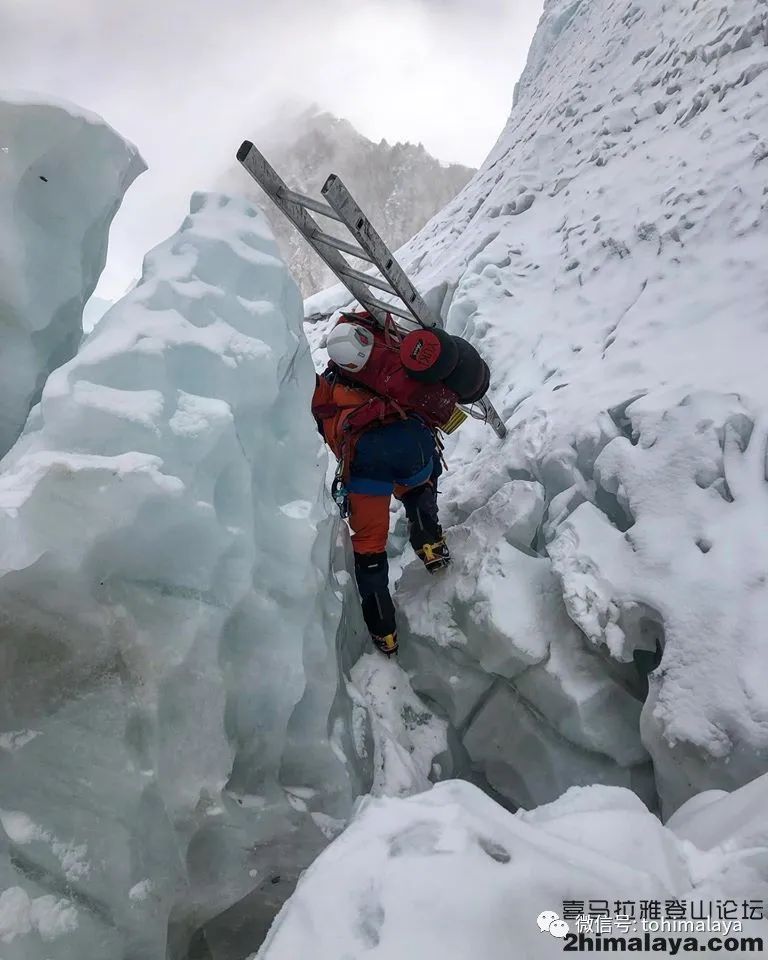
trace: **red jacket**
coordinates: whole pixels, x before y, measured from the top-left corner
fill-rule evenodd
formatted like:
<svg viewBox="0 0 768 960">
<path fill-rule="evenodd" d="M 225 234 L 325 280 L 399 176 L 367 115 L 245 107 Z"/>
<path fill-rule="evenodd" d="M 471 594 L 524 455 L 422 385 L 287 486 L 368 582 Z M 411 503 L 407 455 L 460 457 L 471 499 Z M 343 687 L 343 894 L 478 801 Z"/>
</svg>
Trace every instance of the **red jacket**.
<svg viewBox="0 0 768 960">
<path fill-rule="evenodd" d="M 312 412 L 326 441 L 338 459 L 343 459 L 347 468 L 351 462 L 353 448 L 357 438 L 367 429 L 414 415 L 434 430 L 450 420 L 458 400 L 457 394 L 443 383 L 426 384 L 412 378 L 401 363 L 399 342 L 369 321 L 368 313 L 364 313 L 343 318 L 367 325 L 374 336 L 371 354 L 362 370 L 353 373 L 330 362 L 324 373 L 317 378 L 312 404 Z"/>
<path fill-rule="evenodd" d="M 443 426 L 453 414 L 458 396 L 443 383 L 427 384 L 415 380 L 408 375 L 400 360 L 399 349 L 377 338 L 366 366 L 357 373 L 343 371 L 331 362 L 322 376 L 318 376 L 312 403 L 312 411 L 324 437 L 338 459 L 344 459 L 347 466 L 351 460 L 352 448 L 358 436 L 367 429 L 414 415 L 433 429 Z"/>
<path fill-rule="evenodd" d="M 374 409 L 372 394 L 368 391 L 354 387 L 344 382 L 334 382 L 332 378 L 333 373 L 330 364 L 324 374 L 317 377 L 312 403 L 312 411 L 321 432 L 337 459 L 342 459 L 342 448 L 346 439 L 350 437 L 352 432 L 356 435 L 375 422 L 386 422 L 383 418 L 386 413 L 381 400 Z M 352 422 L 345 433 L 344 426 L 348 419 L 357 412 L 357 419 Z M 354 425 L 359 427 L 353 431 Z"/>
</svg>

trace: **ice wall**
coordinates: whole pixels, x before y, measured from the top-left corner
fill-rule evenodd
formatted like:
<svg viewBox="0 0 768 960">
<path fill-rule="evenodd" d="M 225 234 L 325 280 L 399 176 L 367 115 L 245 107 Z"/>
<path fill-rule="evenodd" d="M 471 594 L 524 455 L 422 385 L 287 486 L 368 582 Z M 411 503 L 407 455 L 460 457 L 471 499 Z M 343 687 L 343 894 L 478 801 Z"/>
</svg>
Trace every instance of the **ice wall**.
<svg viewBox="0 0 768 960">
<path fill-rule="evenodd" d="M 38 401 L 44 381 L 51 371 L 74 355 L 82 335 L 82 312 L 104 266 L 109 226 L 130 184 L 146 168 L 135 147 L 95 115 L 88 114 L 73 106 L 44 101 L 32 95 L 0 94 L 0 322 L 3 331 L 0 364 L 0 457 L 7 451 L 19 435 L 31 407 Z"/>
<path fill-rule="evenodd" d="M 2 938 L 2 960 L 197 957 L 226 960 L 242 957 L 237 931 L 259 938 L 302 869 L 340 826 L 355 796 L 370 784 L 370 765 L 351 749 L 351 702 L 340 680 L 335 645 L 343 639 L 342 587 L 335 579 L 337 520 L 325 509 L 325 456 L 308 408 L 314 374 L 301 327 L 300 299 L 261 213 L 226 196 L 196 194 L 180 231 L 146 257 L 141 283 L 109 312 L 73 359 L 52 374 L 20 440 L 3 461 L 0 482 L 0 893 L 15 923 Z"/>
<path fill-rule="evenodd" d="M 764 625 L 768 600 L 766 557 L 760 533 L 765 525 L 768 289 L 763 266 L 767 246 L 768 10 L 761 0 L 629 3 L 624 0 L 548 0 L 507 126 L 476 178 L 398 256 L 451 331 L 469 337 L 492 364 L 492 395 L 510 431 L 503 446 L 475 424 L 464 425 L 446 450 L 451 470 L 440 485 L 457 572 L 441 587 L 417 583 L 418 570 L 406 572 L 400 602 L 416 638 L 420 683 L 457 718 L 460 735 L 481 721 L 483 734 L 470 742 L 470 759 L 514 800 L 533 794 L 538 803 L 558 795 L 533 788 L 544 766 L 586 778 L 595 765 L 577 771 L 553 760 L 556 745 L 588 747 L 616 759 L 617 738 L 637 762 L 638 738 L 626 730 L 642 705 L 642 742 L 654 760 L 657 787 L 667 813 L 699 790 L 737 786 L 768 770 L 768 661 Z M 542 503 L 523 543 L 515 531 L 516 517 L 531 516 L 532 489 Z M 344 298 L 332 290 L 307 305 L 319 314 Z M 434 600 L 432 623 L 414 598 L 425 588 Z M 647 697 L 644 676 L 664 652 Z M 562 624 L 563 604 L 578 632 Z M 621 711 L 599 709 L 601 698 Z M 447 670 L 446 656 L 464 669 Z M 489 526 L 487 503 L 497 514 Z"/>
</svg>

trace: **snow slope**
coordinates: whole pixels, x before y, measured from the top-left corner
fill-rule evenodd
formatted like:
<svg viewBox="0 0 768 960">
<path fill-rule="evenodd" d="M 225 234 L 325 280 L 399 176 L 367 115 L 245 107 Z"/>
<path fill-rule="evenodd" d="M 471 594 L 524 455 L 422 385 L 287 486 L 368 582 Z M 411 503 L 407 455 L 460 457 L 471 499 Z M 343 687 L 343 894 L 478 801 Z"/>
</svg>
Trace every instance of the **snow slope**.
<svg viewBox="0 0 768 960">
<path fill-rule="evenodd" d="M 768 237 L 768 8 L 763 0 L 671 4 L 656 0 L 548 0 L 506 129 L 473 182 L 400 251 L 400 260 L 452 332 L 469 337 L 492 363 L 492 394 L 511 432 L 503 445 L 474 423 L 464 427 L 447 449 L 451 471 L 442 483 L 444 510 L 458 566 L 444 585 L 418 583 L 418 570 L 406 571 L 399 595 L 416 690 L 425 689 L 451 714 L 474 765 L 515 803 L 550 801 L 571 782 L 587 782 L 608 756 L 628 774 L 643 756 L 636 736 L 627 733 L 642 706 L 642 743 L 653 759 L 658 791 L 667 813 L 701 789 L 738 786 L 768 769 L 768 674 L 764 625 L 768 616 L 768 553 L 766 548 L 768 397 L 764 368 L 768 280 L 763 267 Z M 590 750 L 580 772 L 563 768 L 562 781 L 536 788 L 538 758 L 555 756 L 553 744 Z M 307 316 L 346 301 L 337 287 L 306 302 Z M 515 531 L 516 517 L 530 516 L 532 496 L 543 504 L 524 544 Z M 466 737 L 489 710 L 496 711 L 479 738 Z M 663 661 L 646 690 L 643 677 L 663 648 Z M 525 737 L 526 745 L 504 754 L 504 738 Z M 580 632 L 562 625 L 562 604 Z M 319 346 L 324 330 L 318 324 L 309 334 Z M 428 589 L 430 617 L 423 616 L 423 589 Z M 489 730 L 498 744 L 488 756 Z"/>
<path fill-rule="evenodd" d="M 22 436 L 0 465 L 0 952 L 4 960 L 150 960 L 186 956 L 190 941 L 206 944 L 215 960 L 241 956 L 231 938 L 239 915 L 248 938 L 263 933 L 301 871 L 347 817 L 355 796 L 370 786 L 372 761 L 356 753 L 351 740 L 352 702 L 340 678 L 336 652 L 347 628 L 341 612 L 345 588 L 335 579 L 337 525 L 323 492 L 326 458 L 307 406 L 314 373 L 301 327 L 301 301 L 260 211 L 221 195 L 196 194 L 180 231 L 146 257 L 142 281 L 105 316 L 74 358 L 51 375 Z"/>
<path fill-rule="evenodd" d="M 389 798 L 365 801 L 349 828 L 312 865 L 275 922 L 257 960 L 290 960 L 310 956 L 315 960 L 400 960 L 405 957 L 421 960 L 507 960 L 511 956 L 532 960 L 562 956 L 564 942 L 536 921 L 544 911 L 562 915 L 563 901 L 609 900 L 611 915 L 616 915 L 615 901 L 630 901 L 638 917 L 640 900 L 692 902 L 757 899 L 768 883 L 768 830 L 763 812 L 768 801 L 768 776 L 729 796 L 705 799 L 689 816 L 683 808 L 670 828 L 662 826 L 630 791 L 606 787 L 573 788 L 555 802 L 531 812 L 510 814 L 474 787 L 462 781 L 443 781 L 429 792 L 403 800 Z M 768 920 L 745 920 L 739 936 L 767 937 Z M 676 935 L 665 933 L 667 953 Z M 705 949 L 708 934 L 699 935 L 699 949 Z M 642 920 L 637 920 L 637 932 L 643 936 Z M 613 956 L 638 956 L 625 950 Z"/>
<path fill-rule="evenodd" d="M 0 362 L 0 457 L 7 451 L 19 435 L 31 407 L 38 401 L 46 376 L 74 354 L 82 337 L 82 309 L 93 291 L 106 259 L 108 229 L 127 189 L 145 167 L 138 151 L 100 118 L 71 105 L 43 100 L 34 95 L 0 93 L 0 323 L 2 327 L 2 358 Z"/>
</svg>

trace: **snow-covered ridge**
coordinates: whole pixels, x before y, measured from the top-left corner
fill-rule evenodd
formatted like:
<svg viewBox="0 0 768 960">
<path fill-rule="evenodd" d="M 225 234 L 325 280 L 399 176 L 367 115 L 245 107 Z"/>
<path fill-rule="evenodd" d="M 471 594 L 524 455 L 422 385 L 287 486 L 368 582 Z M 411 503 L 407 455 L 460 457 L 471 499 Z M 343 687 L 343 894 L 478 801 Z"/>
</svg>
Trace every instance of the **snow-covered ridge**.
<svg viewBox="0 0 768 960">
<path fill-rule="evenodd" d="M 768 689 L 763 625 L 768 617 L 768 556 L 764 542 L 768 395 L 764 367 L 768 294 L 763 266 L 768 238 L 768 6 L 761 0 L 684 4 L 553 0 L 547 4 L 507 127 L 475 179 L 399 253 L 401 261 L 452 332 L 471 338 L 492 363 L 492 396 L 511 430 L 503 447 L 474 423 L 463 427 L 447 451 L 451 470 L 442 482 L 444 510 L 458 564 L 453 580 L 440 586 L 420 582 L 418 568 L 406 572 L 399 599 L 412 635 L 401 644 L 416 683 L 451 714 L 471 765 L 515 803 L 547 802 L 570 782 L 591 782 L 594 756 L 577 769 L 554 763 L 565 779 L 539 783 L 540 762 L 558 745 L 574 759 L 586 743 L 605 751 L 615 729 L 585 728 L 610 690 L 626 726 L 647 697 L 643 676 L 664 652 L 642 712 L 642 742 L 654 761 L 657 788 L 668 813 L 701 788 L 738 786 L 768 769 Z M 550 594 L 545 630 L 529 624 L 545 588 Z M 311 300 L 309 312 L 346 301 L 337 288 Z M 533 530 L 516 529 L 517 519 L 532 516 L 532 497 L 542 502 Z M 554 626 L 562 602 L 581 633 Z M 550 563 L 560 588 L 551 591 L 542 572 Z M 474 724 L 489 717 L 483 737 L 467 738 Z M 603 726 L 616 724 L 616 713 L 604 711 Z M 572 661 L 553 658 L 563 643 Z M 527 730 L 524 745 L 509 735 Z M 487 660 L 490 635 L 496 666 Z"/>
<path fill-rule="evenodd" d="M 97 116 L 72 105 L 29 94 L 0 92 L 0 317 L 3 333 L 0 385 L 0 455 L 4 454 L 16 439 L 33 404 L 38 401 L 47 374 L 74 355 L 82 335 L 82 311 L 95 286 L 105 262 L 108 229 L 127 189 L 145 167 L 137 149 Z"/>
</svg>

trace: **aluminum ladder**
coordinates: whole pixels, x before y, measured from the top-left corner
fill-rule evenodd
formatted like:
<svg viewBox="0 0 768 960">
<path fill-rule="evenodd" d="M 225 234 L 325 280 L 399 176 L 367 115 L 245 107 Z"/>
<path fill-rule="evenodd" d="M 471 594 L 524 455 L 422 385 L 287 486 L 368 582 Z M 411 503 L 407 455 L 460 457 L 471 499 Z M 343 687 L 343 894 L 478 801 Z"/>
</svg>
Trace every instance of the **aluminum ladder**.
<svg viewBox="0 0 768 960">
<path fill-rule="evenodd" d="M 298 193 L 289 188 L 252 142 L 244 140 L 237 153 L 237 159 L 280 210 L 293 224 L 359 304 L 379 323 L 384 324 L 388 314 L 425 328 L 439 326 L 439 318 L 431 311 L 339 177 L 331 173 L 321 190 L 326 203 Z M 470 415 L 490 425 L 499 438 L 505 438 L 507 430 L 487 395 L 470 407 L 461 407 Z M 322 230 L 309 211 L 343 224 L 354 242 L 338 238 Z M 362 272 L 354 268 L 342 254 L 355 257 L 371 264 L 380 275 Z M 394 299 L 394 303 L 384 302 L 373 294 L 370 288 L 374 288 Z"/>
</svg>

